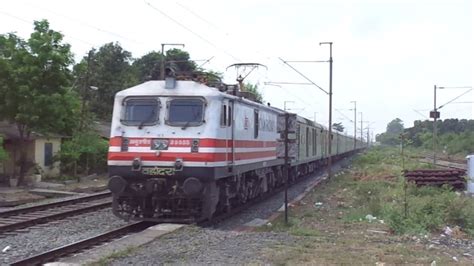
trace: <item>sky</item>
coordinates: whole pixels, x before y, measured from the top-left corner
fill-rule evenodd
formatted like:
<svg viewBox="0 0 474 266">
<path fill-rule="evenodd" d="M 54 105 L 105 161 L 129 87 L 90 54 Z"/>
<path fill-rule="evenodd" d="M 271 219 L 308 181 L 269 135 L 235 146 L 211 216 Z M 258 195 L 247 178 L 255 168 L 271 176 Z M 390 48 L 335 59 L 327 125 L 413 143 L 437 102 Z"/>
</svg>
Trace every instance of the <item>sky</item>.
<svg viewBox="0 0 474 266">
<path fill-rule="evenodd" d="M 161 51 L 161 43 L 183 43 L 194 60 L 212 59 L 202 67 L 224 73 L 225 83 L 234 83 L 238 74 L 245 74 L 245 69 L 226 68 L 231 64 L 249 62 L 266 65 L 253 71 L 245 81 L 257 84 L 266 102 L 283 109 L 286 101 L 286 109 L 324 125 L 328 123 L 328 96 L 324 91 L 329 91 L 329 64 L 325 62 L 294 62 L 288 63 L 324 90 L 313 85 L 269 84 L 269 82 L 304 83 L 309 82 L 281 61 L 327 61 L 329 57 L 329 45 L 318 45 L 322 42 L 333 42 L 333 122 L 342 122 L 348 134 L 353 134 L 354 100 L 357 108 L 357 127 L 360 127 L 361 114 L 364 128 L 369 127 L 374 134 L 384 132 L 387 124 L 394 118 L 402 119 L 406 127 L 412 127 L 414 120 L 426 119 L 433 106 L 434 85 L 445 87 L 473 86 L 473 1 L 447 0 L 391 0 L 313 0 L 248 0 L 232 1 L 202 0 L 198 1 L 174 0 L 83 0 L 79 1 L 41 0 L 2 0 L 0 12 L 0 34 L 13 32 L 26 39 L 32 33 L 34 20 L 48 19 L 51 28 L 63 33 L 78 61 L 92 48 L 98 48 L 106 43 L 117 42 L 137 59 L 151 51 Z M 441 109 L 441 118 L 474 119 L 474 93 L 471 91 Z M 454 88 L 438 90 L 437 96 L 438 106 L 451 100 L 469 89 Z M 205 61 L 197 61 L 198 66 Z"/>
</svg>

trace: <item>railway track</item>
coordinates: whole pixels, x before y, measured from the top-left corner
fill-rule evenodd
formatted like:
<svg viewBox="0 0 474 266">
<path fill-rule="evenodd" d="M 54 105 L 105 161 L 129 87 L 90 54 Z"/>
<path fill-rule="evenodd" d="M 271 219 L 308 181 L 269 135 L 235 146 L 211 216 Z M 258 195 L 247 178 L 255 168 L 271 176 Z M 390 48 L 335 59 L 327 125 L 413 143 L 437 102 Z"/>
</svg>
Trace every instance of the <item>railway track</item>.
<svg viewBox="0 0 474 266">
<path fill-rule="evenodd" d="M 102 192 L 78 198 L 56 202 L 29 207 L 21 208 L 0 212 L 0 234 L 3 234 L 17 230 L 27 228 L 38 224 L 42 224 L 76 215 L 93 211 L 109 207 L 111 206 L 111 192 Z"/>
<path fill-rule="evenodd" d="M 139 221 L 104 233 L 96 236 L 57 248 L 23 259 L 16 261 L 10 265 L 39 265 L 50 262 L 57 261 L 61 258 L 70 256 L 104 244 L 118 239 L 128 235 L 140 232 L 153 225 L 158 224 L 155 222 Z M 286 188 L 284 186 L 279 188 L 271 193 L 265 194 L 258 198 L 251 200 L 228 213 L 223 214 L 216 217 L 211 221 L 205 221 L 197 223 L 198 226 L 207 227 L 211 227 L 226 219 L 230 218 L 250 207 L 272 197 L 281 192 Z M 293 184 L 299 183 L 310 176 L 317 173 L 312 173 L 297 179 Z M 316 179 L 323 180 L 322 175 Z"/>
<path fill-rule="evenodd" d="M 17 261 L 10 265 L 39 265 L 57 260 L 62 257 L 69 256 L 73 254 L 78 253 L 96 246 L 103 244 L 130 234 L 136 233 L 142 231 L 151 226 L 157 223 L 145 222 L 136 222 L 131 224 L 118 228 L 96 236 L 70 244 L 39 254 Z"/>
<path fill-rule="evenodd" d="M 438 166 L 452 168 L 456 169 L 467 170 L 467 166 L 466 162 L 463 163 L 462 161 L 458 160 L 448 160 L 443 158 L 439 159 L 437 157 L 436 164 Z M 433 163 L 433 156 L 431 155 L 427 155 L 424 157 L 419 160 L 425 163 Z"/>
</svg>

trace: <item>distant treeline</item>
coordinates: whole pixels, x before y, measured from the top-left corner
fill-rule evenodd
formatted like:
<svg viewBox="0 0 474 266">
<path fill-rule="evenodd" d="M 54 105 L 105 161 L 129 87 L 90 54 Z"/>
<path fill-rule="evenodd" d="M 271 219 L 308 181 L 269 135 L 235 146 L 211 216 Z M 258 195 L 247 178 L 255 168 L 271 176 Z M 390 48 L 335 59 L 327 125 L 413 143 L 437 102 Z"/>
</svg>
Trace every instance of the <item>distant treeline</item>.
<svg viewBox="0 0 474 266">
<path fill-rule="evenodd" d="M 474 153 L 474 120 L 460 119 L 446 119 L 437 121 L 437 146 L 440 152 L 444 152 L 448 154 L 457 154 L 464 155 Z M 401 140 L 400 136 L 403 132 L 407 144 L 415 147 L 419 147 L 429 149 L 433 149 L 433 128 L 434 122 L 429 120 L 421 121 L 418 120 L 414 122 L 414 127 L 404 129 L 403 121 L 398 118 L 396 118 L 387 125 L 387 129 L 385 133 L 377 134 L 376 139 L 381 143 L 387 145 L 399 145 Z"/>
<path fill-rule="evenodd" d="M 467 154 L 474 153 L 474 120 L 460 119 L 446 119 L 444 120 L 439 120 L 436 122 L 438 135 L 437 142 L 439 150 L 451 154 Z M 433 128 L 434 122 L 432 121 L 427 120 L 423 121 L 415 121 L 413 127 L 405 129 L 406 136 L 411 142 L 414 147 L 422 147 L 431 149 L 433 144 L 432 140 L 433 134 Z"/>
</svg>

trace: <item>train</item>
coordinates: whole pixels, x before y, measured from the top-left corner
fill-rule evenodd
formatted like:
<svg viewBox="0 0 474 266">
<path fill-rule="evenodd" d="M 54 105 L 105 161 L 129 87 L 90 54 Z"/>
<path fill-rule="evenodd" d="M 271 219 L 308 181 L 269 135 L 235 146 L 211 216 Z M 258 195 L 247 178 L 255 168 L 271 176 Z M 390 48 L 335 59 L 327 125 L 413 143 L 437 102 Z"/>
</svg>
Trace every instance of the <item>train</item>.
<svg viewBox="0 0 474 266">
<path fill-rule="evenodd" d="M 282 156 L 282 135 L 278 126 L 287 111 L 254 100 L 250 93 L 239 90 L 239 85 L 228 85 L 221 82 L 207 82 L 202 79 L 168 77 L 164 80 L 152 80 L 115 93 L 108 157 L 109 188 L 113 195 L 112 210 L 117 217 L 126 220 L 191 223 L 212 219 L 218 215 L 227 213 L 240 206 L 276 190 L 285 184 L 285 168 L 289 173 L 287 182 L 294 183 L 298 179 L 324 167 L 328 161 L 328 129 L 304 117 L 296 116 L 291 150 L 292 158 L 289 162 L 289 170 L 285 166 L 285 160 Z M 364 148 L 363 141 L 333 131 L 331 159 L 335 160 L 348 156 Z"/>
</svg>

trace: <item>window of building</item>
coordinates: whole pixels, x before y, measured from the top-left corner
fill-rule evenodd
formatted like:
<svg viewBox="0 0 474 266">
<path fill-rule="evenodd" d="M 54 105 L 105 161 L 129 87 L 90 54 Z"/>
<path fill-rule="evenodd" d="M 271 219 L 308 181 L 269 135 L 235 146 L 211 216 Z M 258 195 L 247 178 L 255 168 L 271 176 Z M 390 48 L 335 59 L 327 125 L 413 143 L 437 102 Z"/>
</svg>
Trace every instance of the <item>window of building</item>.
<svg viewBox="0 0 474 266">
<path fill-rule="evenodd" d="M 44 166 L 51 166 L 53 163 L 53 144 L 51 143 L 45 143 L 44 146 Z"/>
</svg>

